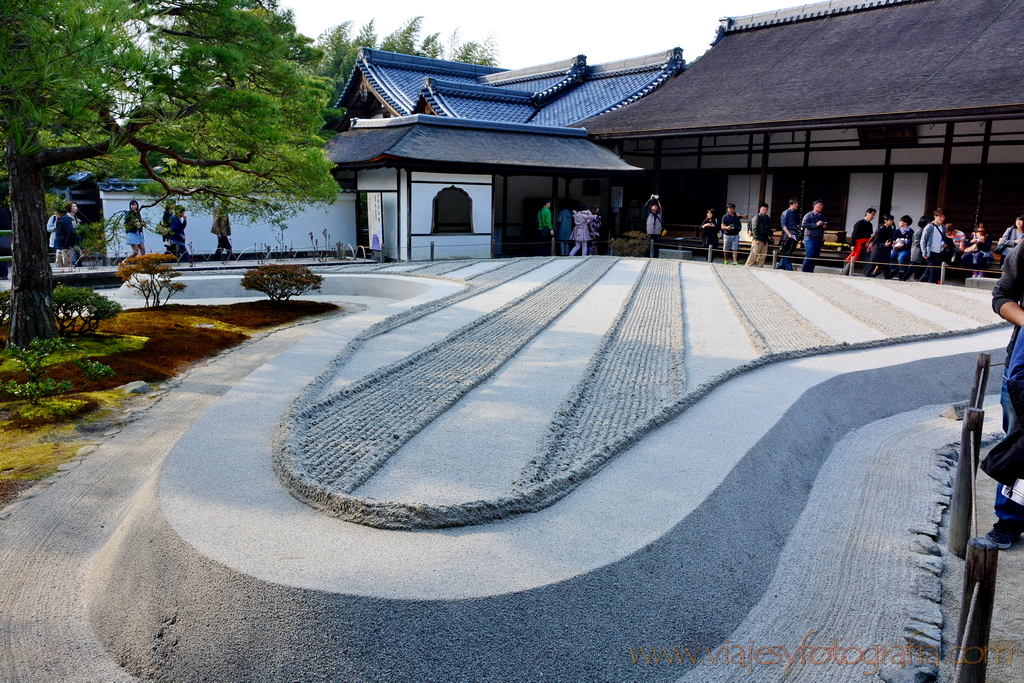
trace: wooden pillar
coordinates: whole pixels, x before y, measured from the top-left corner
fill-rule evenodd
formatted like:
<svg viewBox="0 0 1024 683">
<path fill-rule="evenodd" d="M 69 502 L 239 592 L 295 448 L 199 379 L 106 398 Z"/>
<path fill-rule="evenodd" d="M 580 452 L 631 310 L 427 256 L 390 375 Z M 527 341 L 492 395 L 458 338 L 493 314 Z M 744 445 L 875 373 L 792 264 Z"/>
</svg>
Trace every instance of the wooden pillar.
<svg viewBox="0 0 1024 683">
<path fill-rule="evenodd" d="M 879 224 L 881 224 L 881 216 L 891 213 L 894 187 L 894 172 L 891 165 L 892 148 L 887 146 L 886 151 L 883 173 L 880 202 L 878 207 L 879 213 Z"/>
<path fill-rule="evenodd" d="M 767 180 L 770 141 L 771 133 L 764 133 L 761 156 L 759 195 L 759 204 L 766 202 Z"/>
<path fill-rule="evenodd" d="M 659 138 L 654 141 L 655 146 L 654 167 L 654 194 L 661 194 L 661 178 L 662 156 L 662 140 Z"/>
<path fill-rule="evenodd" d="M 750 169 L 752 168 L 753 142 L 753 135 L 751 132 L 748 136 L 747 164 L 747 168 Z"/>
<path fill-rule="evenodd" d="M 702 162 L 703 142 L 704 136 L 702 135 L 698 137 L 697 148 L 696 169 L 701 170 L 702 166 Z"/>
<path fill-rule="evenodd" d="M 945 208 L 947 202 L 949 173 L 951 160 L 952 147 L 955 124 L 951 122 L 946 124 L 940 180 L 939 182 L 938 203 L 939 207 Z"/>
<path fill-rule="evenodd" d="M 985 121 L 981 161 L 978 185 L 978 191 L 974 223 L 975 228 L 979 223 L 984 221 L 984 189 L 988 176 L 988 161 L 991 141 L 992 121 Z"/>
</svg>

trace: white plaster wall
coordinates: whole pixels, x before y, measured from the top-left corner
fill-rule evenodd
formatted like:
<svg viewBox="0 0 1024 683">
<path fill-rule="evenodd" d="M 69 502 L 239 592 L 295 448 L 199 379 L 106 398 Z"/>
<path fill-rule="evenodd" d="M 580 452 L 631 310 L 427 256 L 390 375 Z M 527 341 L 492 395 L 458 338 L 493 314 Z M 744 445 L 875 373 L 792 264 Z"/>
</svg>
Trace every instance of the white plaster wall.
<svg viewBox="0 0 1024 683">
<path fill-rule="evenodd" d="M 232 218 L 231 242 L 235 253 L 254 250 L 255 245 L 267 244 L 276 249 L 283 239 L 284 247 L 291 249 L 313 247 L 308 233 L 312 232 L 321 249 L 339 242 L 354 245 L 356 241 L 355 193 L 340 193 L 334 203 L 326 207 L 310 206 L 302 208 L 296 216 L 286 222 L 287 229 L 282 232 L 270 223 L 246 223 L 240 218 Z M 179 203 L 185 206 L 187 219 L 186 238 L 196 254 L 212 253 L 216 248 L 217 238 L 211 232 L 212 214 L 190 211 L 187 199 Z M 151 199 L 126 192 L 100 192 L 103 217 L 110 218 L 119 212 L 127 210 L 130 200 L 135 199 L 143 206 Z M 144 235 L 147 252 L 163 253 L 164 249 L 163 237 L 148 230 Z M 163 205 L 142 209 L 143 218 L 149 223 L 150 230 L 158 224 L 163 213 Z M 120 245 L 110 244 L 109 256 L 124 256 L 132 251 L 123 241 Z M 323 234 L 324 229 L 328 234 L 326 240 Z"/>
<path fill-rule="evenodd" d="M 491 256 L 491 235 L 493 227 L 492 189 L 491 176 L 481 175 L 414 173 L 412 177 L 412 186 L 410 207 L 412 222 L 412 260 L 424 260 L 429 258 L 429 246 L 432 240 L 435 245 L 435 259 L 462 257 L 486 258 Z M 438 192 L 453 186 L 467 193 L 472 202 L 473 233 L 432 234 L 433 201 Z"/>
<path fill-rule="evenodd" d="M 394 191 L 398 189 L 398 183 L 397 179 L 398 173 L 397 169 L 391 168 L 374 169 L 360 170 L 357 174 L 357 189 L 360 191 Z"/>
</svg>

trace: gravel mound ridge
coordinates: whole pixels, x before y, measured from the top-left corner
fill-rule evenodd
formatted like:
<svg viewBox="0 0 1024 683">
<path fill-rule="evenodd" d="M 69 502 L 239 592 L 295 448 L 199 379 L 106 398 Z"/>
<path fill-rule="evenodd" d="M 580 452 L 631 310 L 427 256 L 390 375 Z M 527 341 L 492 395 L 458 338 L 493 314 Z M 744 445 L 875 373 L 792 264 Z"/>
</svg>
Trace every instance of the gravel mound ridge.
<svg viewBox="0 0 1024 683">
<path fill-rule="evenodd" d="M 317 508 L 350 521 L 386 529 L 439 528 L 479 524 L 545 508 L 562 498 L 644 435 L 681 413 L 727 380 L 767 364 L 800 357 L 964 334 L 970 330 L 951 330 L 910 315 L 894 305 L 845 286 L 831 277 L 801 278 L 798 282 L 823 300 L 888 335 L 888 339 L 849 343 L 833 339 L 797 312 L 775 290 L 745 269 L 711 266 L 710 271 L 761 357 L 725 370 L 686 392 L 685 339 L 682 323 L 685 300 L 679 266 L 652 261 L 646 265 L 580 381 L 553 416 L 548 433 L 511 489 L 503 496 L 454 504 L 380 500 L 353 493 L 411 438 L 513 356 L 525 342 L 503 333 L 488 337 L 494 345 L 475 346 L 480 371 L 458 371 L 462 383 L 450 374 L 445 345 L 470 333 L 480 323 L 506 314 L 549 282 L 417 354 L 370 375 L 339 394 L 326 395 L 329 377 L 347 358 L 345 350 L 289 410 L 275 452 L 275 469 L 295 496 Z M 413 419 L 388 427 L 375 421 L 385 405 L 408 405 L 410 395 L 421 396 L 426 386 L 415 389 L 403 375 L 416 366 L 422 384 L 454 383 L 428 402 L 433 407 L 413 406 Z M 395 328 L 421 313 L 415 308 L 381 322 L 363 333 L 367 339 Z M 507 279 L 515 264 L 478 274 L 477 280 Z M 431 312 L 448 304 L 450 297 L 425 305 Z M 561 290 L 559 311 L 565 311 L 571 302 Z M 321 419 L 324 413 L 347 414 L 345 420 Z M 439 366 L 421 365 L 427 356 L 433 357 Z M 505 349 L 506 336 L 516 343 Z M 635 391 L 636 386 L 650 387 L 650 391 Z"/>
<path fill-rule="evenodd" d="M 616 454 L 614 445 L 625 439 L 636 423 L 647 421 L 682 398 L 686 384 L 684 351 L 683 302 L 679 265 L 652 260 L 636 281 L 626 302 L 592 359 L 583 377 L 570 393 L 555 414 L 541 451 L 525 468 L 512 490 L 523 491 L 570 471 L 592 471 Z M 599 400 L 599 397 L 614 397 L 614 400 Z"/>
<path fill-rule="evenodd" d="M 323 400 L 310 400 L 320 393 L 314 386 L 298 399 L 284 421 L 283 433 L 274 463 L 278 472 L 296 496 L 323 511 L 348 519 L 355 499 L 348 494 L 372 476 L 401 446 L 474 387 L 483 382 L 586 291 L 616 262 L 609 258 L 589 258 L 546 285 L 542 285 L 431 346 L 398 363 L 381 369 L 353 386 Z M 389 409 L 402 404 L 402 415 Z"/>
<path fill-rule="evenodd" d="M 791 307 L 780 295 L 755 277 L 745 268 L 710 266 L 721 287 L 727 294 L 736 314 L 740 319 L 753 343 L 764 354 L 782 353 L 821 345 L 837 343 L 811 324 Z"/>
<path fill-rule="evenodd" d="M 979 306 L 978 301 L 960 294 L 955 287 L 938 286 L 928 283 L 897 283 L 892 281 L 882 280 L 876 282 L 890 289 L 897 291 L 956 314 L 969 319 L 984 323 L 992 323 L 1000 320 L 999 316 L 992 311 L 990 306 Z"/>
<path fill-rule="evenodd" d="M 371 326 L 353 338 L 318 377 L 310 387 L 316 386 L 321 392 L 329 386 L 338 369 L 348 361 L 354 353 L 364 346 L 367 341 L 422 318 L 430 314 L 471 297 L 499 286 L 547 264 L 552 261 L 548 259 L 517 259 L 482 273 L 466 278 L 470 286 L 461 291 L 423 303 L 391 316 Z"/>
<path fill-rule="evenodd" d="M 850 287 L 843 284 L 841 276 L 786 273 L 789 277 L 831 304 L 889 337 L 911 334 L 926 334 L 943 330 L 940 326 L 923 319 L 888 302 L 860 291 L 851 291 Z"/>
</svg>

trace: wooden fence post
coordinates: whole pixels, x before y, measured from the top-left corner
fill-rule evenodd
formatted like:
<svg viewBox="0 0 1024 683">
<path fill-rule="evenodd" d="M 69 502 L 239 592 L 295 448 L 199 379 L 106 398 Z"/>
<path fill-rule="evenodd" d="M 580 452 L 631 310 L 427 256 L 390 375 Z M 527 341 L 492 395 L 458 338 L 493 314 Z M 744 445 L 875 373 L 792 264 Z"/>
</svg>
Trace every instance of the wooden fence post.
<svg viewBox="0 0 1024 683">
<path fill-rule="evenodd" d="M 949 653 L 957 664 L 956 683 L 985 683 L 992 610 L 994 602 L 999 551 L 995 543 L 985 538 L 975 538 L 970 541 L 966 560 L 963 595 L 956 647 Z"/>
<path fill-rule="evenodd" d="M 978 358 L 974 382 L 969 405 L 974 408 L 982 408 L 985 394 L 990 374 L 991 364 L 991 354 L 979 353 Z"/>
<path fill-rule="evenodd" d="M 979 440 L 984 421 L 984 412 L 975 408 L 967 408 L 964 417 L 961 438 L 960 454 L 955 472 L 950 508 L 950 522 L 947 547 L 951 553 L 962 559 L 965 557 L 967 542 L 971 535 L 971 523 L 973 503 L 973 482 L 976 474 L 978 454 L 975 447 Z"/>
</svg>

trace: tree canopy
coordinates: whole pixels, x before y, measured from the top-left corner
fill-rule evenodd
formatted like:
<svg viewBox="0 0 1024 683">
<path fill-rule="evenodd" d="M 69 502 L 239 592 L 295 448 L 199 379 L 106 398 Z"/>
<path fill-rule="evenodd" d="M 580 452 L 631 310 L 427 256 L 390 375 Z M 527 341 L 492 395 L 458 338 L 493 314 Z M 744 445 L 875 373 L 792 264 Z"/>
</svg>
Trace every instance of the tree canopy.
<svg viewBox="0 0 1024 683">
<path fill-rule="evenodd" d="M 267 0 L 0 0 L 0 136 L 3 140 L 13 218 L 14 254 L 9 342 L 21 346 L 36 337 L 53 337 L 43 178 L 44 169 L 61 164 L 99 159 L 138 165 L 149 180 L 155 201 L 163 196 L 189 197 L 192 203 L 216 205 L 232 213 L 267 218 L 287 209 L 290 203 L 330 201 L 337 192 L 318 132 L 331 91 L 312 71 L 321 61 L 321 52 L 295 30 L 291 14 Z"/>
<path fill-rule="evenodd" d="M 377 37 L 375 21 L 371 20 L 362 26 L 358 33 L 354 33 L 355 25 L 353 21 L 346 21 L 331 28 L 320 35 L 316 44 L 322 51 L 322 57 L 315 71 L 320 76 L 330 80 L 333 87 L 333 103 L 337 101 L 348 82 L 356 61 L 357 52 L 360 47 L 376 48 L 391 52 L 457 61 L 488 66 L 497 66 L 499 53 L 493 33 L 484 40 L 463 42 L 458 27 L 450 33 L 446 42 L 442 41 L 440 33 L 433 33 L 421 38 L 424 16 L 416 16 L 411 18 L 381 40 Z"/>
</svg>

